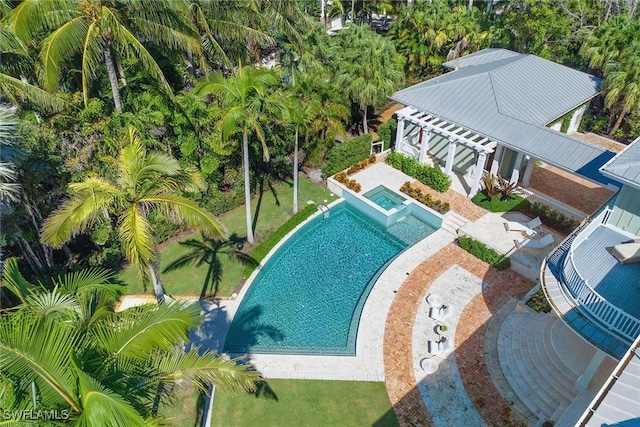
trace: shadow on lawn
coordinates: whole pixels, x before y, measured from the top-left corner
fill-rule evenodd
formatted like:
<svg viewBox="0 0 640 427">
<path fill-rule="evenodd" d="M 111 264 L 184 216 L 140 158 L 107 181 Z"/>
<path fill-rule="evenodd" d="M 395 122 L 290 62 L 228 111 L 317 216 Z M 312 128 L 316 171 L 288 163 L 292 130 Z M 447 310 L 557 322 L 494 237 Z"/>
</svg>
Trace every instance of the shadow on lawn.
<svg viewBox="0 0 640 427">
<path fill-rule="evenodd" d="M 206 263 L 208 267 L 200 295 L 200 299 L 204 299 L 207 295 L 216 296 L 223 276 L 223 264 L 220 258 L 223 254 L 231 259 L 235 259 L 244 264 L 249 264 L 256 267 L 258 263 L 254 258 L 238 249 L 242 240 L 234 232 L 228 240 L 218 240 L 205 238 L 201 241 L 197 239 L 189 239 L 178 244 L 188 248 L 188 252 L 168 265 L 162 272 L 165 273 L 181 269 L 191 265 L 198 267 Z"/>
</svg>

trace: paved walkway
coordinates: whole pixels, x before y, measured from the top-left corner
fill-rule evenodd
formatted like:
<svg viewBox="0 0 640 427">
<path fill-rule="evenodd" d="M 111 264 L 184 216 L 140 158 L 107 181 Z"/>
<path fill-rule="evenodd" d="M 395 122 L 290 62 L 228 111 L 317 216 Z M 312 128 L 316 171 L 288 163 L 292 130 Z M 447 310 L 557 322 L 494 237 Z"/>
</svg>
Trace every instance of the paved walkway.
<svg viewBox="0 0 640 427">
<path fill-rule="evenodd" d="M 436 425 L 420 394 L 414 370 L 413 326 L 420 306 L 434 281 L 454 265 L 458 265 L 486 283 L 484 290 L 472 299 L 468 305 L 462 309 L 455 334 L 455 357 L 461 380 L 475 407 L 487 424 L 496 426 L 519 425 L 518 417 L 497 390 L 491 379 L 484 356 L 484 337 L 486 324 L 497 310 L 512 298 L 521 299 L 534 284 L 511 270 L 499 272 L 455 245 L 451 244 L 426 260 L 411 272 L 398 291 L 389 311 L 384 338 L 384 356 L 386 384 L 390 399 L 401 425 Z"/>
</svg>

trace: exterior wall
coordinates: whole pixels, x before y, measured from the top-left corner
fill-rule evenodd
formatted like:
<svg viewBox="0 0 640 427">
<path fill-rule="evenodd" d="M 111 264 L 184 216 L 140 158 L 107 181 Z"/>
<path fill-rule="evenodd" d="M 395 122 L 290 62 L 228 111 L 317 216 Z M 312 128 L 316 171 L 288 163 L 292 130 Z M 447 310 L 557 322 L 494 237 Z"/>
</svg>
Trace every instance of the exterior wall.
<svg viewBox="0 0 640 427">
<path fill-rule="evenodd" d="M 561 131 L 562 123 L 561 119 L 560 121 L 558 121 L 549 126 L 551 129 L 559 132 Z"/>
<path fill-rule="evenodd" d="M 616 200 L 614 208 L 607 223 L 640 237 L 640 190 L 624 185 Z"/>
<path fill-rule="evenodd" d="M 567 133 L 570 133 L 577 132 L 583 116 L 589 103 L 585 103 L 577 109 L 574 113 L 572 117 L 568 128 Z"/>
<path fill-rule="evenodd" d="M 500 162 L 500 166 L 498 171 L 501 176 L 507 179 L 511 176 L 514 168 L 517 155 L 516 151 L 505 147 L 504 150 L 501 161 Z"/>
</svg>

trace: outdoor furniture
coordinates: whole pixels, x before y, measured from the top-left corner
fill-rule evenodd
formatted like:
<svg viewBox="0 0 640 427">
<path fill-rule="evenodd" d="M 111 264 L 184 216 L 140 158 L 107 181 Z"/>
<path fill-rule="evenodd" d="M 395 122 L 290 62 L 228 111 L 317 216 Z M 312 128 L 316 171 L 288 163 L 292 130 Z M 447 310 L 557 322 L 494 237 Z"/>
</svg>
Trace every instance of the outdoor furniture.
<svg viewBox="0 0 640 427">
<path fill-rule="evenodd" d="M 625 264 L 637 262 L 640 262 L 640 239 L 637 239 L 630 242 L 624 243 L 617 245 L 613 246 L 611 254 L 622 264 Z"/>
<path fill-rule="evenodd" d="M 453 313 L 453 309 L 451 305 L 447 306 L 431 307 L 429 311 L 429 317 L 435 320 L 440 321 L 444 320 L 450 317 Z"/>
<path fill-rule="evenodd" d="M 525 248 L 530 248 L 541 249 L 553 243 L 554 239 L 552 234 L 547 234 L 541 238 L 533 240 L 528 238 L 526 238 L 519 240 L 514 240 L 515 244 L 518 249 Z"/>
<path fill-rule="evenodd" d="M 435 294 L 431 294 L 427 296 L 426 300 L 430 307 L 436 307 L 438 308 L 442 306 L 444 302 L 442 298 L 439 296 Z"/>
<path fill-rule="evenodd" d="M 420 367 L 428 374 L 430 374 L 436 372 L 438 368 L 438 363 L 432 358 L 426 357 L 428 358 L 423 358 L 420 362 Z"/>
<path fill-rule="evenodd" d="M 507 232 L 514 231 L 524 232 L 529 237 L 536 235 L 536 228 L 541 227 L 542 223 L 539 217 L 537 217 L 532 220 L 524 224 L 520 222 L 514 221 L 510 221 L 504 222 L 504 227 Z"/>
<path fill-rule="evenodd" d="M 453 342 L 446 337 L 442 337 L 439 341 L 427 341 L 428 347 L 428 351 L 430 354 L 437 355 L 451 352 L 453 349 Z"/>
</svg>

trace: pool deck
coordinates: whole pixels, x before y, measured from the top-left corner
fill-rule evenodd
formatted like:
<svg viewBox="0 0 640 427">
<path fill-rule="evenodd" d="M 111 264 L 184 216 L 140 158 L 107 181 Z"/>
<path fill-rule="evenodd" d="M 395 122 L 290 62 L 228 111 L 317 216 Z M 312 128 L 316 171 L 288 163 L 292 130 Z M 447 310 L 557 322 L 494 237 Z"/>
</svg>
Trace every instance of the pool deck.
<svg viewBox="0 0 640 427">
<path fill-rule="evenodd" d="M 539 424 L 534 414 L 528 419 L 515 409 L 514 403 L 499 390 L 491 373 L 502 368 L 486 351 L 486 337 L 496 332 L 490 330 L 492 319 L 499 318 L 498 313 L 507 312 L 533 288 L 535 283 L 512 269 L 498 271 L 458 247 L 454 242 L 456 235 L 441 228 L 397 257 L 378 279 L 364 306 L 359 327 L 355 357 L 253 354 L 246 357 L 267 378 L 288 378 L 385 381 L 389 397 L 401 426 L 426 425 L 444 426 L 457 425 L 482 426 L 524 425 Z M 543 249 L 515 249 L 512 235 L 506 232 L 503 225 L 504 220 L 526 220 L 519 214 L 498 214 L 488 213 L 474 205 L 463 195 L 451 190 L 440 198 L 450 202 L 453 210 L 468 221 L 459 231 L 488 243 L 500 252 L 509 253 L 515 261 L 538 273 L 542 260 L 555 244 Z M 194 341 L 221 353 L 230 323 L 248 286 L 245 286 L 237 299 L 203 304 L 206 321 L 194 337 Z M 437 339 L 434 320 L 430 318 L 425 296 L 434 293 L 453 307 L 453 316 L 445 321 L 449 329 L 444 334 L 453 340 L 454 352 L 430 357 L 427 350 L 427 341 Z M 381 184 L 397 191 L 404 182 L 414 180 L 385 164 L 379 163 L 352 176 L 361 184 L 363 193 Z M 420 365 L 428 357 L 437 363 L 437 371 L 428 375 Z M 554 235 L 556 244 L 563 236 Z M 567 353 L 581 350 L 573 347 Z"/>
</svg>

